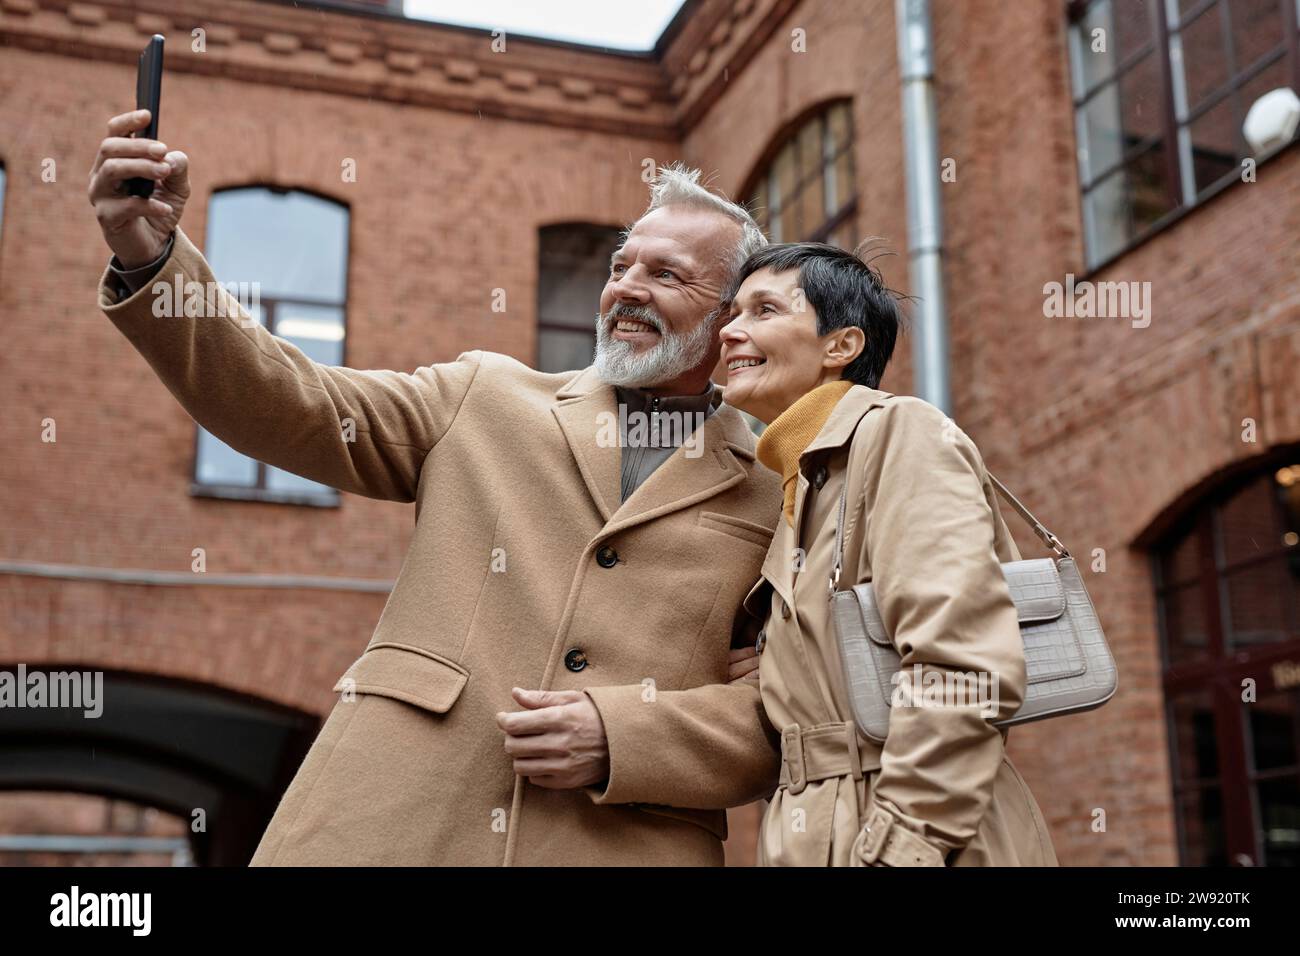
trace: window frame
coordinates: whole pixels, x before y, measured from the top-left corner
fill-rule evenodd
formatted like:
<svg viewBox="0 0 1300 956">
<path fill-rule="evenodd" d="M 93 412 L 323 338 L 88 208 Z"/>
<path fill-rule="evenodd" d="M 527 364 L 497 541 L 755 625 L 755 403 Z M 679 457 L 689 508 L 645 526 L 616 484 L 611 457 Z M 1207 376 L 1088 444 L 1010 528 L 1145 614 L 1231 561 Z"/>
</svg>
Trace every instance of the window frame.
<svg viewBox="0 0 1300 956">
<path fill-rule="evenodd" d="M 596 342 L 596 326 L 594 318 L 588 321 L 586 326 L 550 321 L 542 317 L 542 277 L 547 265 L 544 261 L 547 235 L 561 235 L 566 231 L 574 233 L 582 232 L 593 238 L 602 233 L 601 241 L 612 237 L 614 241 L 614 251 L 621 247 L 626 237 L 627 229 L 606 223 L 582 220 L 566 220 L 538 225 L 536 232 L 537 250 L 535 259 L 537 266 L 535 293 L 535 305 L 534 338 L 531 367 L 540 371 L 543 332 L 583 333 L 589 332 L 593 355 Z M 605 260 L 606 284 L 608 280 L 609 263 Z"/>
<path fill-rule="evenodd" d="M 1231 74 L 1193 108 L 1187 109 L 1181 50 L 1182 30 L 1218 3 L 1218 15 L 1225 18 L 1229 0 L 1201 0 L 1185 13 L 1178 13 L 1178 0 L 1150 0 L 1150 37 L 1142 46 L 1115 64 L 1112 74 L 1089 90 L 1078 88 L 1079 70 L 1073 52 L 1075 26 L 1099 0 L 1066 0 L 1065 49 L 1074 135 L 1085 276 L 1097 273 L 1241 181 L 1241 156 L 1236 157 L 1236 166 L 1198 192 L 1195 185 L 1190 127 L 1198 120 L 1279 62 L 1287 64 L 1287 77 L 1293 90 L 1300 94 L 1300 0 L 1277 0 L 1283 31 L 1277 46 L 1240 71 Z M 1132 147 L 1124 147 L 1120 160 L 1086 179 L 1081 154 L 1083 108 L 1101 91 L 1118 85 L 1121 78 L 1147 55 L 1158 57 L 1160 131 Z M 1166 144 L 1164 164 L 1169 210 L 1139 230 L 1132 227 L 1132 202 L 1126 203 L 1126 239 L 1115 250 L 1094 259 L 1088 209 L 1088 195 L 1111 176 L 1122 175 L 1126 167 L 1162 142 Z M 1300 134 L 1287 144 L 1254 157 L 1259 166 L 1300 143 Z M 1236 70 L 1232 34 L 1227 29 L 1219 40 L 1231 61 L 1230 68 Z M 1238 107 L 1234 109 L 1236 145 L 1242 146 L 1244 141 Z M 1176 37 L 1179 53 L 1176 59 L 1171 50 Z M 1171 11 L 1177 27 L 1170 29 Z"/>
<path fill-rule="evenodd" d="M 1259 697 L 1294 689 L 1274 686 L 1269 666 L 1300 656 L 1300 633 L 1281 641 L 1245 645 L 1230 643 L 1227 583 L 1230 573 L 1266 560 L 1275 560 L 1300 546 L 1281 546 L 1257 555 L 1229 559 L 1222 549 L 1222 509 L 1262 476 L 1271 477 L 1280 467 L 1300 461 L 1300 445 L 1276 450 L 1233 467 L 1202 489 L 1188 509 L 1151 541 L 1149 556 L 1155 605 L 1172 800 L 1180 865 L 1191 859 L 1182 802 L 1185 794 L 1217 788 L 1221 797 L 1226 864 L 1248 855 L 1254 865 L 1265 865 L 1262 823 L 1256 797 L 1258 784 L 1297 773 L 1294 767 L 1256 768 L 1253 758 L 1252 726 L 1240 693 L 1242 680 L 1256 679 Z M 1180 771 L 1175 701 L 1204 693 L 1210 701 L 1217 760 L 1216 776 L 1192 779 Z M 1207 640 L 1205 656 L 1171 664 L 1167 595 L 1192 586 L 1200 596 Z M 1165 558 L 1190 534 L 1197 554 L 1196 573 L 1182 580 L 1165 581 Z M 1282 506 L 1274 493 L 1269 502 L 1277 528 L 1283 526 Z M 1292 604 L 1293 627 L 1300 622 L 1300 604 Z"/>
<path fill-rule="evenodd" d="M 850 97 L 837 97 L 819 102 L 806 109 L 779 130 L 771 139 L 751 171 L 740 194 L 771 241 L 777 243 L 806 241 L 823 242 L 845 223 L 856 219 L 859 206 L 859 193 L 857 185 L 856 128 L 853 115 L 854 100 Z M 807 127 L 815 122 L 820 127 L 822 147 L 820 161 L 815 173 L 805 171 L 796 163 L 796 186 L 794 195 L 796 204 L 805 190 L 819 177 L 825 184 L 827 168 L 834 169 L 840 158 L 847 154 L 851 170 L 852 197 L 823 218 L 819 226 L 808 234 L 800 237 L 772 236 L 773 211 L 770 200 L 777 175 L 777 159 L 790 146 L 798 152 L 798 142 Z M 848 120 L 847 139 L 843 146 L 828 153 L 826 146 L 830 128 L 828 120 L 829 114 L 838 107 L 843 107 Z M 764 187 L 768 205 L 759 211 L 757 205 L 760 186 Z M 783 200 L 775 210 L 778 215 L 784 212 L 788 203 Z M 823 209 L 826 204 L 823 190 Z"/>
<path fill-rule="evenodd" d="M 347 366 L 349 333 L 349 303 L 352 285 L 349 273 L 352 249 L 352 211 L 350 206 L 334 197 L 309 188 L 262 183 L 246 183 L 213 190 L 208 199 L 209 207 L 215 198 L 223 193 L 254 189 L 264 190 L 276 195 L 301 193 L 329 203 L 341 209 L 346 216 L 346 239 L 340 271 L 343 277 L 343 297 L 340 302 L 296 296 L 290 297 L 259 295 L 258 301 L 262 309 L 263 328 L 275 335 L 277 305 L 301 305 L 320 306 L 340 309 L 343 332 L 338 366 Z M 240 485 L 217 482 L 202 482 L 198 477 L 200 425 L 196 422 L 192 456 L 189 492 L 191 496 L 236 501 L 299 505 L 326 508 L 341 507 L 341 493 L 334 487 L 321 492 L 270 488 L 267 483 L 268 465 L 260 460 L 246 455 L 255 465 L 256 484 Z"/>
</svg>

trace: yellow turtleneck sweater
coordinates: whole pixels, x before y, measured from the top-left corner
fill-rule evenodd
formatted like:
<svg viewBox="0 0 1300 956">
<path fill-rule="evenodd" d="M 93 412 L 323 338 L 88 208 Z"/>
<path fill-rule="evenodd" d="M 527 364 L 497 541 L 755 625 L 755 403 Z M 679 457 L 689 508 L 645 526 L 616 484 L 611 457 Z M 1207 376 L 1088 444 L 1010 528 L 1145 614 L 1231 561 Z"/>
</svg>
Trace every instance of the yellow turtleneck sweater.
<svg viewBox="0 0 1300 956">
<path fill-rule="evenodd" d="M 793 525 L 793 513 L 800 456 L 821 430 L 836 405 L 852 386 L 850 381 L 839 380 L 823 384 L 809 391 L 783 412 L 764 430 L 759 439 L 756 453 L 760 462 L 782 476 L 784 501 L 783 510 L 787 522 Z"/>
</svg>

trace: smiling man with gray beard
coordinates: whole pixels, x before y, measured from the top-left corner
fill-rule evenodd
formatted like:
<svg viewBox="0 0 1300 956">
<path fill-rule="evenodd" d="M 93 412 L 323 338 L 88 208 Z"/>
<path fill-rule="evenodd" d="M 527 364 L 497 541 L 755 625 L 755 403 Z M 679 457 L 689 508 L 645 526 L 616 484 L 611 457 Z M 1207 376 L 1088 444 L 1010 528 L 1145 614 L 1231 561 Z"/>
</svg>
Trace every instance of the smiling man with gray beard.
<svg viewBox="0 0 1300 956">
<path fill-rule="evenodd" d="M 754 435 L 709 381 L 721 347 L 716 334 L 719 299 L 742 260 L 766 242 L 749 214 L 698 185 L 698 173 L 678 167 L 661 170 L 646 213 L 625 233 L 600 300 L 596 361 L 587 370 L 544 375 L 505 355 L 480 350 L 406 372 L 326 367 L 246 318 L 226 291 L 208 315 L 156 316 L 153 309 L 158 283 L 215 282 L 210 266 L 178 225 L 190 192 L 186 155 L 130 134 L 145 127 L 138 111 L 113 119 L 92 170 L 89 197 L 114 256 L 100 281 L 99 305 L 194 419 L 240 453 L 354 494 L 416 504 L 416 526 L 399 576 L 368 646 L 333 686 L 343 692 L 281 801 L 252 861 L 256 865 L 632 865 L 721 863 L 726 808 L 770 794 L 780 769 L 776 737 L 763 712 L 751 660 L 741 660 L 757 626 L 741 607 L 759 574 L 781 498 L 779 477 L 754 462 Z M 621 403 L 648 411 L 700 412 L 700 456 L 682 450 L 597 442 L 599 422 Z M 128 196 L 122 183 L 135 175 L 158 182 L 150 199 Z"/>
</svg>

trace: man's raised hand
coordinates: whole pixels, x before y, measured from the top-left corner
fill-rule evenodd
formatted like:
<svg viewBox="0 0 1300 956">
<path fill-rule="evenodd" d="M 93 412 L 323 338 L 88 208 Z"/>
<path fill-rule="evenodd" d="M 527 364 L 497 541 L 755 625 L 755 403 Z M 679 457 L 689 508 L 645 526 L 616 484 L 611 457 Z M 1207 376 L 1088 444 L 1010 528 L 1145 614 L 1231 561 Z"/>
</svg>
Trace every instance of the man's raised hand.
<svg viewBox="0 0 1300 956">
<path fill-rule="evenodd" d="M 88 196 L 108 245 L 125 269 L 139 268 L 153 261 L 161 254 L 169 236 L 178 224 L 191 191 L 188 181 L 188 157 L 179 150 L 168 151 L 166 145 L 158 141 L 131 137 L 132 133 L 147 127 L 150 118 L 148 110 L 135 110 L 109 120 L 107 137 L 102 141 L 89 177 Z M 153 195 L 148 198 L 131 196 L 126 191 L 126 180 L 135 177 L 155 180 Z"/>
</svg>

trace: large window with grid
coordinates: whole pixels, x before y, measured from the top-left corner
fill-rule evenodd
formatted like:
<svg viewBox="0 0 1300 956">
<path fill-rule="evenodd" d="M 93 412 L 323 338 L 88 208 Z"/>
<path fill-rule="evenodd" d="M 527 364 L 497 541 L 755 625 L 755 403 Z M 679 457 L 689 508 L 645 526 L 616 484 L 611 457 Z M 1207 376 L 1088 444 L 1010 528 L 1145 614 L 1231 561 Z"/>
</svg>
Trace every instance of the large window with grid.
<svg viewBox="0 0 1300 956">
<path fill-rule="evenodd" d="M 1155 566 L 1174 797 L 1181 859 L 1184 865 L 1300 865 L 1300 448 L 1271 458 L 1208 495 L 1157 545 Z"/>
<path fill-rule="evenodd" d="M 1247 110 L 1261 95 L 1280 87 L 1300 88 L 1300 58 L 1297 54 L 1297 16 L 1300 0 L 1075 0 L 1068 4 L 1070 61 L 1088 265 L 1098 266 L 1243 175 L 1242 162 L 1255 154 L 1241 132 Z"/>
<path fill-rule="evenodd" d="M 822 108 L 774 143 L 767 159 L 752 176 L 747 192 L 757 221 L 772 242 L 823 241 L 851 250 L 855 245 L 857 198 L 854 183 L 852 118 L 850 101 L 839 101 Z"/>
<path fill-rule="evenodd" d="M 258 294 L 243 304 L 255 322 L 301 349 L 312 360 L 325 365 L 344 365 L 349 216 L 346 206 L 310 193 L 266 187 L 246 187 L 221 191 L 214 196 L 209 207 L 206 255 L 220 283 L 249 283 Z M 198 427 L 193 492 L 224 497 L 302 504 L 332 505 L 338 502 L 337 490 L 242 455 L 202 427 Z"/>
</svg>

